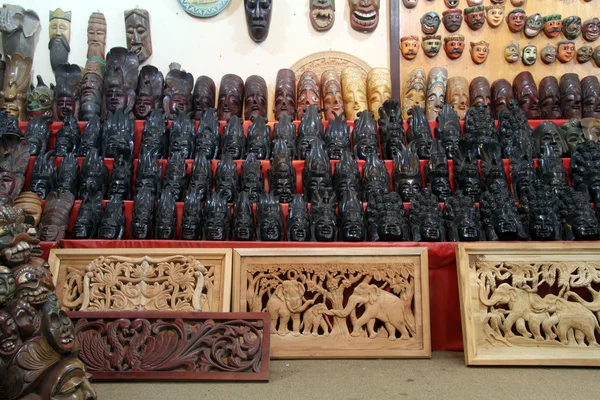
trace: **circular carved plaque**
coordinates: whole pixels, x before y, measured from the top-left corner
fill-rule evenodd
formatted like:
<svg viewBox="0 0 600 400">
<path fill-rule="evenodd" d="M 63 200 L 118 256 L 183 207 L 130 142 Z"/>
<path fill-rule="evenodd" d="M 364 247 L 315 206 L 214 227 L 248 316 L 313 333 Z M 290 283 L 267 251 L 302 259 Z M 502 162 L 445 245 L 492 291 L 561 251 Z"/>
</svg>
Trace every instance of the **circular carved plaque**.
<svg viewBox="0 0 600 400">
<path fill-rule="evenodd" d="M 187 13 L 194 16 L 202 18 L 207 18 L 215 16 L 223 11 L 228 7 L 232 0 L 179 0 L 180 4 Z"/>
<path fill-rule="evenodd" d="M 363 72 L 365 81 L 371 66 L 361 59 L 347 53 L 335 51 L 325 51 L 311 54 L 301 59 L 292 65 L 290 69 L 294 71 L 298 80 L 303 72 L 308 71 L 313 71 L 319 78 L 326 70 L 334 70 L 341 74 L 342 70 L 350 66 L 357 67 Z"/>
</svg>

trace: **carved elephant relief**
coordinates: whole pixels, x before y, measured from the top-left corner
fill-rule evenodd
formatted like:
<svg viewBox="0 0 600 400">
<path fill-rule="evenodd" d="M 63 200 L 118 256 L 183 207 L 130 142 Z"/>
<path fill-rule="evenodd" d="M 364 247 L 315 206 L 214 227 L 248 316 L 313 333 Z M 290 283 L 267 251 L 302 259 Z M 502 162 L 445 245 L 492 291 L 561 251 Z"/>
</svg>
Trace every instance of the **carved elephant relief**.
<svg viewBox="0 0 600 400">
<path fill-rule="evenodd" d="M 303 329 L 302 332 L 303 335 L 307 335 L 312 334 L 314 337 L 319 335 L 318 331 L 321 327 L 324 336 L 329 336 L 332 327 L 330 322 L 324 314 L 328 311 L 328 309 L 325 303 L 320 303 L 315 305 L 314 305 L 306 310 L 303 315 L 302 324 Z"/>
<path fill-rule="evenodd" d="M 314 303 L 314 298 L 305 302 L 304 295 L 306 290 L 304 284 L 298 281 L 292 280 L 284 280 L 276 289 L 267 302 L 266 309 L 270 313 L 271 325 L 271 333 L 277 333 L 283 336 L 287 335 L 289 332 L 288 324 L 290 319 L 292 320 L 292 333 L 295 337 L 300 335 L 301 319 L 301 313 Z M 277 323 L 279 320 L 279 329 L 277 329 Z"/>
<path fill-rule="evenodd" d="M 396 340 L 396 330 L 400 331 L 400 339 L 405 340 L 409 340 L 412 336 L 416 335 L 416 328 L 414 325 L 414 316 L 406 315 L 406 310 L 403 301 L 395 295 L 382 289 L 375 285 L 362 282 L 358 285 L 350 296 L 346 306 L 343 310 L 330 310 L 329 313 L 339 317 L 346 317 L 355 311 L 358 306 L 364 306 L 365 310 L 361 316 L 353 320 L 353 329 L 351 336 L 360 336 L 363 331 L 363 326 L 366 325 L 369 338 L 374 338 L 378 336 L 378 332 L 374 331 L 376 320 L 382 321 L 387 332 L 389 340 Z"/>
</svg>

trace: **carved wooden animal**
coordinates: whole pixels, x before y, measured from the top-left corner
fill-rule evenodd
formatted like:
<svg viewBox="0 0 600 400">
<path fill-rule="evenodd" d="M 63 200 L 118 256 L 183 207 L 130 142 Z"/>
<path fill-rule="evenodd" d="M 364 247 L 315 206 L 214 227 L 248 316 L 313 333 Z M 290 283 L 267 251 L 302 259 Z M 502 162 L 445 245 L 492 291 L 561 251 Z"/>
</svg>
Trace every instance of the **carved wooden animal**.
<svg viewBox="0 0 600 400">
<path fill-rule="evenodd" d="M 277 333 L 283 336 L 289 333 L 288 323 L 291 317 L 292 323 L 292 333 L 295 337 L 300 335 L 301 313 L 305 310 L 316 301 L 313 299 L 304 302 L 303 297 L 306 289 L 303 283 L 291 280 L 286 280 L 279 286 L 268 300 L 266 310 L 270 313 L 271 319 L 271 333 Z M 276 329 L 278 319 L 279 321 L 279 330 Z"/>
<path fill-rule="evenodd" d="M 311 333 L 312 330 L 312 336 L 318 336 L 318 331 L 319 327 L 324 331 L 323 335 L 328 336 L 332 327 L 330 322 L 323 314 L 328 310 L 325 303 L 320 303 L 311 307 L 304 312 L 303 317 L 302 323 L 303 329 L 302 334 L 307 335 Z"/>
</svg>

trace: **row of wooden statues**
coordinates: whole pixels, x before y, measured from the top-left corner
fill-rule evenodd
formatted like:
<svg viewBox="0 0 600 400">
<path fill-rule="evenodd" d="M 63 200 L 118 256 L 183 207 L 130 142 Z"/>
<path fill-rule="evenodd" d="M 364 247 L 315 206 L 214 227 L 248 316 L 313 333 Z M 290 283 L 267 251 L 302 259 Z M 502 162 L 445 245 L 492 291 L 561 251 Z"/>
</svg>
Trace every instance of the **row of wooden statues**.
<svg viewBox="0 0 600 400">
<path fill-rule="evenodd" d="M 444 103 L 451 104 L 463 120 L 468 109 L 480 104 L 491 110 L 494 118 L 498 119 L 500 112 L 507 107 L 510 101 L 514 99 L 525 112 L 528 120 L 555 120 L 577 118 L 600 118 L 600 84 L 597 76 L 593 75 L 587 76 L 580 80 L 579 75 L 574 73 L 568 73 L 561 76 L 560 80 L 553 76 L 545 77 L 537 84 L 531 72 L 523 71 L 516 76 L 512 83 L 504 79 L 498 79 L 491 84 L 484 76 L 474 78 L 470 83 L 466 78 L 459 76 L 449 77 L 446 68 L 436 67 L 430 70 L 428 76 L 422 68 L 414 69 L 406 78 L 403 89 L 403 119 L 408 118 L 408 111 L 415 105 L 426 109 L 427 120 L 436 120 Z"/>
<path fill-rule="evenodd" d="M 3 153 L 0 169 L 2 180 L 0 187 L 0 212 L 3 217 L 0 223 L 3 234 L 0 243 L 0 398 L 9 400 L 24 399 L 64 399 L 68 398 L 95 399 L 96 394 L 90 383 L 90 377 L 84 364 L 78 357 L 80 347 L 72 321 L 61 309 L 61 305 L 55 294 L 52 276 L 39 244 L 35 227 L 37 223 L 32 215 L 32 204 L 37 204 L 41 210 L 41 202 L 35 194 L 30 193 L 13 202 L 14 198 L 20 193 L 23 183 L 23 176 L 29 157 L 29 145 L 21 137 L 21 133 L 0 122 L 0 147 Z"/>
</svg>

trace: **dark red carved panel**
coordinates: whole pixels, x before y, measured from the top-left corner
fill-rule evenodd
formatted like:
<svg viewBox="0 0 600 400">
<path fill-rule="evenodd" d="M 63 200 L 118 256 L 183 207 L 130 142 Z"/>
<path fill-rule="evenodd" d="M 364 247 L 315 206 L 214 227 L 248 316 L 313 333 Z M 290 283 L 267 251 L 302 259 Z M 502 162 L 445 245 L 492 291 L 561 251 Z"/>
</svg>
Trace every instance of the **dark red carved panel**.
<svg viewBox="0 0 600 400">
<path fill-rule="evenodd" d="M 135 380 L 223 380 L 268 381 L 268 374 L 270 351 L 270 322 L 266 313 L 137 312 L 70 312 L 81 347 L 80 356 L 95 380 L 130 381 Z"/>
</svg>

